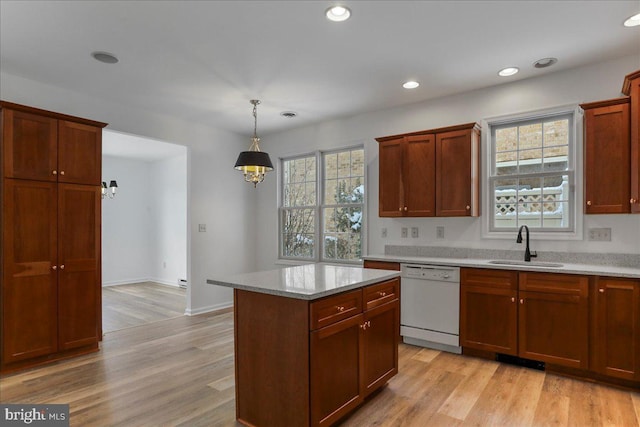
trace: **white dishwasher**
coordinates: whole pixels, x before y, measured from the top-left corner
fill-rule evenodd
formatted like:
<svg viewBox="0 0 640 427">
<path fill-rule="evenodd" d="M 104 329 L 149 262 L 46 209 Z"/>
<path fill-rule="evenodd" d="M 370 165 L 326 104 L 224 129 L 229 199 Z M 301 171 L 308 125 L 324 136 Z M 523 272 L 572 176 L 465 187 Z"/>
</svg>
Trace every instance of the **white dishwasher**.
<svg viewBox="0 0 640 427">
<path fill-rule="evenodd" d="M 461 348 L 459 344 L 459 312 L 460 290 L 460 272 L 458 267 L 415 264 L 401 264 L 401 334 L 405 343 L 461 354 Z"/>
</svg>

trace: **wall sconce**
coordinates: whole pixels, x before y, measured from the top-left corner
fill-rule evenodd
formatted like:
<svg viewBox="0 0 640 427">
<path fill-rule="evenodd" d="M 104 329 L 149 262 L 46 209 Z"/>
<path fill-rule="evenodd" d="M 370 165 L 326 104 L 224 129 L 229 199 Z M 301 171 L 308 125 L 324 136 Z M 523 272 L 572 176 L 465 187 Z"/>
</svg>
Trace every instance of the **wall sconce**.
<svg viewBox="0 0 640 427">
<path fill-rule="evenodd" d="M 116 194 L 116 190 L 118 186 L 116 181 L 115 180 L 111 180 L 108 188 L 107 185 L 105 181 L 102 182 L 101 189 L 101 194 L 103 200 L 108 194 L 108 198 L 113 199 L 114 198 Z"/>
</svg>

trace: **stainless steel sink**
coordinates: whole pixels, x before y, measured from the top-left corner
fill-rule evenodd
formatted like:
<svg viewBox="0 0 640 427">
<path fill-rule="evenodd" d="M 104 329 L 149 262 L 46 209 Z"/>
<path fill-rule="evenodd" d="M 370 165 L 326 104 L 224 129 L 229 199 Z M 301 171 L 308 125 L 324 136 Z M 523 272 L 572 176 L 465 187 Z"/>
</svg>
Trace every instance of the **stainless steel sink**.
<svg viewBox="0 0 640 427">
<path fill-rule="evenodd" d="M 491 260 L 488 264 L 505 265 L 528 266 L 535 267 L 558 268 L 563 267 L 563 264 L 557 263 L 545 262 L 533 261 L 525 262 L 527 261 L 509 260 Z"/>
</svg>

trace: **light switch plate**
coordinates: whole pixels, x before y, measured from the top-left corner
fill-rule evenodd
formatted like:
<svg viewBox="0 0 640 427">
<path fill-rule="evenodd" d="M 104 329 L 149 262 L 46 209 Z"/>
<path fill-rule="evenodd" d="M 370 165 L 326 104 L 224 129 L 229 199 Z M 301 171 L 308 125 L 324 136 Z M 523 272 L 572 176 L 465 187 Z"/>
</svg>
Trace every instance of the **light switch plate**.
<svg viewBox="0 0 640 427">
<path fill-rule="evenodd" d="M 206 224 L 198 224 L 198 231 L 201 232 L 206 232 Z"/>
<path fill-rule="evenodd" d="M 611 228 L 589 228 L 588 233 L 588 241 L 611 241 Z"/>
<path fill-rule="evenodd" d="M 411 227 L 411 237 L 414 238 L 418 238 L 419 236 L 419 231 L 418 227 Z"/>
<path fill-rule="evenodd" d="M 407 227 L 402 227 L 401 230 L 401 238 L 407 238 L 408 236 L 408 231 Z"/>
<path fill-rule="evenodd" d="M 387 238 L 387 228 L 385 227 L 386 228 L 382 228 L 381 233 L 381 237 L 383 238 Z"/>
<path fill-rule="evenodd" d="M 445 230 L 444 226 L 437 226 L 436 229 L 436 235 L 437 239 L 444 239 L 444 236 Z"/>
</svg>

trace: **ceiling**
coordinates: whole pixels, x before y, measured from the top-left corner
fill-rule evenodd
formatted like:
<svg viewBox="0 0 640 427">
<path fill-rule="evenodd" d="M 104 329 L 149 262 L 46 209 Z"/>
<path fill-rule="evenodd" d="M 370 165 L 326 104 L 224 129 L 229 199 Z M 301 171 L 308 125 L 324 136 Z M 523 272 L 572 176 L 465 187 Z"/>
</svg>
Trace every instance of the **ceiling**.
<svg viewBox="0 0 640 427">
<path fill-rule="evenodd" d="M 249 100 L 258 97 L 262 102 L 258 109 L 258 134 L 263 134 L 327 120 L 412 103 L 532 77 L 628 55 L 640 54 L 640 27 L 624 28 L 621 22 L 640 11 L 639 0 L 619 1 L 346 1 L 341 3 L 351 8 L 353 17 L 344 23 L 329 22 L 323 14 L 333 1 L 0 1 L 0 67 L 3 72 L 88 94 L 99 98 L 247 135 L 254 131 Z M 119 63 L 111 65 L 95 61 L 90 54 L 95 51 L 111 52 L 119 58 Z M 544 57 L 557 57 L 559 63 L 547 69 L 535 69 L 531 63 Z M 522 70 L 513 77 L 498 77 L 498 69 L 515 65 Z M 419 89 L 403 90 L 402 82 L 412 79 L 421 82 Z M 279 113 L 291 110 L 298 113 L 297 118 L 283 118 Z"/>
</svg>

